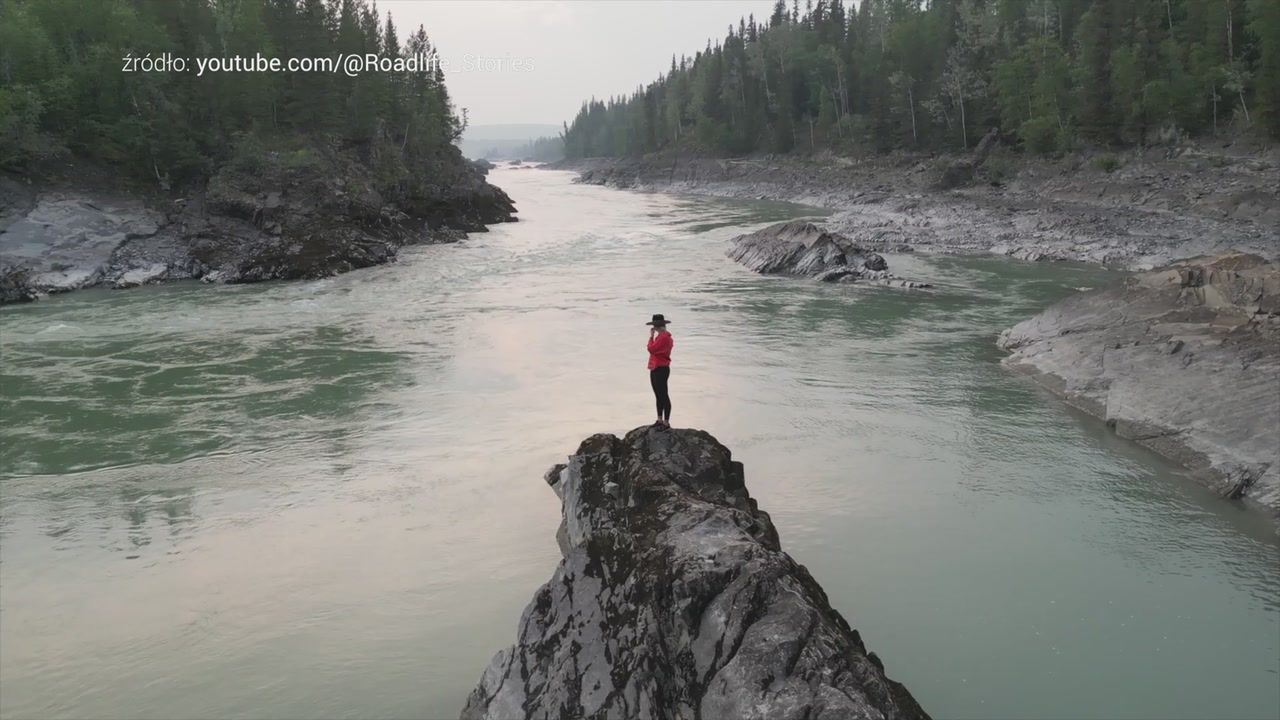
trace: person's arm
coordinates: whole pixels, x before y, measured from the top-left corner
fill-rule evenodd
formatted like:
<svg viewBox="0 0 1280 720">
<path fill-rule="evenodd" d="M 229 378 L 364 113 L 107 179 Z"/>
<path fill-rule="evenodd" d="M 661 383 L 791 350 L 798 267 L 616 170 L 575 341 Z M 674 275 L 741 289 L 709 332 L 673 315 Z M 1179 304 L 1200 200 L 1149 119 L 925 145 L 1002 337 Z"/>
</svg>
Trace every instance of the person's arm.
<svg viewBox="0 0 1280 720">
<path fill-rule="evenodd" d="M 650 352 L 658 354 L 669 354 L 673 346 L 673 341 L 672 336 L 668 333 L 658 335 L 650 340 L 649 347 Z"/>
</svg>

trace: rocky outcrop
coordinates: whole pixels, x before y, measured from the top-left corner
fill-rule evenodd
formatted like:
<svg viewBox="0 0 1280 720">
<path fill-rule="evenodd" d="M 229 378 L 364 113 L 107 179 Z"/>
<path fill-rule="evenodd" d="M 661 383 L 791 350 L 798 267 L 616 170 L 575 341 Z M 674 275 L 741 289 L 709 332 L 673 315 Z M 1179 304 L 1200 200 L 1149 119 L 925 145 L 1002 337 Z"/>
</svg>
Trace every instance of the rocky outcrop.
<svg viewBox="0 0 1280 720">
<path fill-rule="evenodd" d="M 856 245 L 846 237 L 826 231 L 808 221 L 791 221 L 773 225 L 754 232 L 736 237 L 727 253 L 728 257 L 761 274 L 777 274 L 813 278 L 825 282 L 849 282 L 859 280 L 910 288 L 929 287 L 928 284 L 902 280 L 889 273 L 887 263 L 881 255 Z"/>
<path fill-rule="evenodd" d="M 746 490 L 742 464 L 732 461 L 729 450 L 704 431 L 643 427 L 621 438 L 601 433 L 585 440 L 566 464 L 553 467 L 545 477 L 562 501 L 563 519 L 557 537 L 563 556 L 550 581 L 539 589 L 520 620 L 516 643 L 498 653 L 469 697 L 461 717 L 466 720 L 589 718 L 775 720 L 928 717 L 903 686 L 885 677 L 883 665 L 836 610 L 808 571 L 781 550 L 775 527 Z"/>
<path fill-rule="evenodd" d="M 4 288 L 0 301 L 8 302 L 34 299 L 44 292 L 55 292 L 102 283 L 113 253 L 124 243 L 154 236 L 165 221 L 161 214 L 147 209 L 142 202 L 116 197 L 89 197 L 73 194 L 53 193 L 38 195 L 24 185 L 8 179 L 0 185 L 7 209 L 0 224 L 0 287 Z"/>
<path fill-rule="evenodd" d="M 1117 286 L 1074 295 L 1004 332 L 998 343 L 1011 353 L 1004 361 L 1009 367 L 1030 373 L 1042 384 L 1089 413 L 1106 420 L 1117 432 L 1191 468 L 1199 478 L 1229 497 L 1248 497 L 1280 517 L 1280 265 L 1254 255 L 1231 254 L 1196 258 L 1127 278 Z"/>
<path fill-rule="evenodd" d="M 27 184 L 14 178 L 0 178 L 0 302 L 27 300 L 46 294 L 93 286 L 128 287 L 174 279 L 198 278 L 215 283 L 323 277 L 394 260 L 400 247 L 410 244 L 454 241 L 489 224 L 514 220 L 514 204 L 501 190 L 487 183 L 481 170 L 460 158 L 440 158 L 408 184 L 381 191 L 369 167 L 355 157 L 335 151 L 308 151 L 273 153 L 225 164 L 202 186 L 179 197 L 82 182 L 73 177 L 56 182 Z"/>
</svg>

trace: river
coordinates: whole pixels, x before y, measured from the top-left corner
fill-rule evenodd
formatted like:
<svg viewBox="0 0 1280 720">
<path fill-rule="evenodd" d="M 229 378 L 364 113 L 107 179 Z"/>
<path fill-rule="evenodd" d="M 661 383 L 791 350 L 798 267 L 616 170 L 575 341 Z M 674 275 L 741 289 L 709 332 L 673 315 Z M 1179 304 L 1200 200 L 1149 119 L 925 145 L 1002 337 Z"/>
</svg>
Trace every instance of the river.
<svg viewBox="0 0 1280 720">
<path fill-rule="evenodd" d="M 891 270 L 938 285 L 931 293 L 759 277 L 724 258 L 725 241 L 742 230 L 815 212 L 798 206 L 640 194 L 572 184 L 563 172 L 499 169 L 490 178 L 516 198 L 522 220 L 456 244 L 408 248 L 398 263 L 319 281 L 229 286 L 178 283 L 126 291 L 84 291 L 0 310 L 0 683 L 4 717 L 187 718 L 454 717 L 492 654 L 513 640 L 520 610 L 555 567 L 558 502 L 540 478 L 590 433 L 624 431 L 652 420 L 642 323 L 658 311 L 674 321 L 673 422 L 711 431 L 746 464 L 748 489 L 773 516 L 786 550 L 805 563 L 888 669 L 937 718 L 1276 718 L 1280 713 L 1280 549 L 1271 523 L 1202 489 L 1171 464 L 1125 441 L 999 365 L 996 333 L 1072 291 L 1112 277 L 1099 268 L 978 258 L 889 256 Z"/>
</svg>

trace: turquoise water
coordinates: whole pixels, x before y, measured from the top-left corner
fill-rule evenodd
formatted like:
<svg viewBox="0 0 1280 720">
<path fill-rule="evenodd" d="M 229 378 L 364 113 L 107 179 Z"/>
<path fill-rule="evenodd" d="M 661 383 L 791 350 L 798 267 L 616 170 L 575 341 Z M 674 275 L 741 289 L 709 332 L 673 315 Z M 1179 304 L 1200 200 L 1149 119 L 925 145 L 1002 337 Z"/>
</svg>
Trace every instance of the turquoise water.
<svg viewBox="0 0 1280 720">
<path fill-rule="evenodd" d="M 673 421 L 715 433 L 746 464 L 749 489 L 774 517 L 786 549 L 807 565 L 872 649 L 936 718 L 1275 718 L 1280 712 L 1280 550 L 1272 525 L 1200 488 L 1176 468 L 1120 439 L 999 365 L 997 332 L 1072 291 L 1113 279 L 1096 268 L 983 259 L 889 257 L 895 272 L 939 286 L 926 294 L 753 276 L 723 257 L 724 241 L 746 228 L 811 212 L 794 206 L 643 195 L 569 184 L 567 173 L 504 169 L 493 176 L 519 203 L 522 220 L 456 245 L 413 248 L 396 264 L 321 281 L 222 287 L 186 283 L 124 291 L 86 291 L 0 311 L 0 713 L 7 717 L 454 717 L 492 654 L 513 640 L 519 612 L 555 565 L 558 505 L 541 474 L 594 431 L 622 432 L 651 418 L 643 323 L 655 311 L 674 319 Z"/>
</svg>

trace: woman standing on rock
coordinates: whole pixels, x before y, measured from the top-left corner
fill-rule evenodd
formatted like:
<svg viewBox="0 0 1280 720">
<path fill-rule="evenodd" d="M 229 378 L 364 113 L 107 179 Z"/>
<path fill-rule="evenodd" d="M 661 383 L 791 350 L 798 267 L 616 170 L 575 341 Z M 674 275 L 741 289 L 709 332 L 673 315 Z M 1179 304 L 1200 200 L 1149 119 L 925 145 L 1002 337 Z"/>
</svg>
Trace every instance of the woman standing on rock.
<svg viewBox="0 0 1280 720">
<path fill-rule="evenodd" d="M 657 417 L 656 426 L 670 426 L 671 403 L 668 392 L 668 381 L 670 374 L 671 353 L 674 343 L 671 334 L 666 330 L 667 322 L 662 314 L 654 314 L 651 321 L 645 324 L 650 325 L 650 335 L 647 347 L 649 354 L 648 368 L 650 372 L 651 385 L 656 399 Z"/>
</svg>

